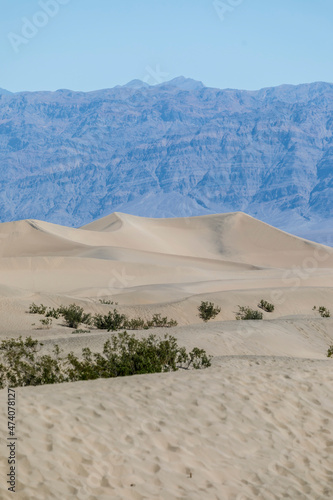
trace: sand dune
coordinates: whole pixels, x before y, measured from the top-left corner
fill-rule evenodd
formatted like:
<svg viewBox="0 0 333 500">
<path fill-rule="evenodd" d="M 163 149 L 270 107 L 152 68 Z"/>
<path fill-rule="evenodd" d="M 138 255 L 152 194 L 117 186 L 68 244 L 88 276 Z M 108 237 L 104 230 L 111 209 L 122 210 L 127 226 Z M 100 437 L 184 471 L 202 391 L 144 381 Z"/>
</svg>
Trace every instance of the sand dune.
<svg viewBox="0 0 333 500">
<path fill-rule="evenodd" d="M 259 265 L 278 266 L 280 262 L 288 266 L 299 263 L 300 256 L 305 258 L 310 256 L 309 252 L 314 251 L 322 246 L 294 236 L 274 228 L 243 213 L 221 214 L 186 218 L 164 219 L 152 219 L 132 216 L 124 214 L 113 214 L 81 228 L 97 232 L 113 232 L 113 241 L 120 246 L 129 246 L 138 249 L 181 255 L 230 260 L 249 263 L 253 265 Z M 333 254 L 330 248 L 330 265 L 333 261 Z"/>
<path fill-rule="evenodd" d="M 15 314 L 18 330 L 29 327 L 25 311 L 33 297 L 49 305 L 58 305 L 79 300 L 94 313 L 99 299 L 112 297 L 127 311 L 135 306 L 145 306 L 147 314 L 155 308 L 174 315 L 180 324 L 198 323 L 196 309 L 199 302 L 213 297 L 222 307 L 221 319 L 234 320 L 236 305 L 255 305 L 262 297 L 276 304 L 275 316 L 280 317 L 290 314 L 312 314 L 312 307 L 317 304 L 317 292 L 322 289 L 322 305 L 328 306 L 332 298 L 333 268 L 333 249 L 292 236 L 241 213 L 174 219 L 149 219 L 116 213 L 77 230 L 44 222 L 31 220 L 0 224 L 0 295 L 16 302 L 18 294 L 22 299 L 21 314 Z M 5 335 L 8 322 L 4 317 L 0 329 Z M 62 330 L 61 324 L 54 322 L 52 333 Z M 173 310 L 177 301 L 179 312 Z"/>
<path fill-rule="evenodd" d="M 129 500 L 167 499 L 171 500 L 225 500 L 281 499 L 306 500 L 331 498 L 333 493 L 332 460 L 332 428 L 333 408 L 331 394 L 333 379 L 330 362 L 271 357 L 226 358 L 205 372 L 145 375 L 119 379 L 92 381 L 51 387 L 19 389 L 19 477 L 17 498 L 38 500 L 63 498 Z M 1 498 L 12 498 L 1 484 Z M 3 390 L 0 394 L 1 407 L 5 404 Z M 2 416 L 1 427 L 6 424 Z"/>
<path fill-rule="evenodd" d="M 17 499 L 51 499 L 174 500 L 237 500 L 324 499 L 333 497 L 332 452 L 332 362 L 326 358 L 327 347 L 333 342 L 333 319 L 321 318 L 313 306 L 324 305 L 333 311 L 333 249 L 292 236 L 241 213 L 174 219 L 149 219 L 116 213 L 78 229 L 32 220 L 0 224 L 0 338 L 32 335 L 43 342 L 46 354 L 57 344 L 66 351 L 80 352 L 83 346 L 99 351 L 110 334 L 92 329 L 90 333 L 72 335 L 60 317 L 48 331 L 39 328 L 39 316 L 26 313 L 32 301 L 54 307 L 75 302 L 90 312 L 108 312 L 110 306 L 101 304 L 98 299 L 107 298 L 118 302 L 117 308 L 131 317 L 149 317 L 156 312 L 175 319 L 180 326 L 167 330 L 189 349 L 198 346 L 214 357 L 212 367 L 206 370 L 142 376 L 44 387 L 18 389 L 19 476 Z M 264 313 L 264 321 L 254 322 L 234 321 L 238 305 L 255 307 L 262 298 L 274 303 L 274 313 Z M 199 319 L 197 308 L 202 300 L 211 300 L 221 306 L 221 313 L 206 325 Z M 10 498 L 4 480 L 7 465 L 5 459 L 1 464 L 0 498 Z M 6 391 L 0 391 L 0 426 L 5 429 Z M 6 458 L 6 443 L 1 439 L 2 453 Z M 154 333 L 164 336 L 165 329 L 155 329 Z M 150 332 L 137 332 L 142 337 Z"/>
<path fill-rule="evenodd" d="M 234 213 L 200 217 L 173 219 L 149 219 L 121 214 L 114 214 L 82 228 L 74 229 L 38 221 L 22 221 L 0 225 L 0 283 L 33 292 L 71 294 L 77 291 L 82 297 L 84 290 L 87 297 L 94 296 L 97 289 L 104 289 L 110 294 L 140 286 L 174 284 L 178 287 L 186 287 L 188 283 L 197 283 L 211 282 L 215 291 L 214 282 L 220 281 L 220 290 L 249 288 L 253 283 L 253 288 L 283 287 L 294 286 L 299 278 L 304 286 L 318 286 L 318 271 L 321 280 L 324 273 L 326 281 L 332 279 L 333 259 L 333 249 L 289 235 L 242 213 Z M 189 293 L 196 293 L 197 286 Z M 131 296 L 135 303 L 135 292 Z"/>
</svg>

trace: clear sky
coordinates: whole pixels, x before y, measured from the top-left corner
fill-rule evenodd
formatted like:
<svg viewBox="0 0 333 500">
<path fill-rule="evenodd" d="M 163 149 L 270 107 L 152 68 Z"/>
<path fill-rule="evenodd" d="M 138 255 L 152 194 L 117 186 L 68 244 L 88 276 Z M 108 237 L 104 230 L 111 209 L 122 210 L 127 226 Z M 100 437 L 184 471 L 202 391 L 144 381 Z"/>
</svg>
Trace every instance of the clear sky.
<svg viewBox="0 0 333 500">
<path fill-rule="evenodd" d="M 317 81 L 333 82 L 333 0 L 0 0 L 1 11 L 0 26 L 0 87 L 13 91 L 28 90 L 55 90 L 61 88 L 86 91 L 110 87 L 138 78 L 152 84 L 182 75 L 203 81 L 209 87 L 255 89 L 287 83 L 295 84 Z"/>
</svg>

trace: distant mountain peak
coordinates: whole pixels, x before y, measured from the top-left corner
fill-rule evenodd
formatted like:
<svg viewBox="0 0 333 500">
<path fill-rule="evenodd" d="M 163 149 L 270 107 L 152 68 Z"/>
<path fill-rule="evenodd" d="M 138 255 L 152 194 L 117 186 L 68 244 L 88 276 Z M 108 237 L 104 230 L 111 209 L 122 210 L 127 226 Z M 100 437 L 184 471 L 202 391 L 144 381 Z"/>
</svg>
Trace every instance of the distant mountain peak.
<svg viewBox="0 0 333 500">
<path fill-rule="evenodd" d="M 145 82 L 138 79 L 135 79 L 131 81 L 124 85 L 125 86 L 123 87 L 136 89 L 147 88 L 151 86 Z"/>
<path fill-rule="evenodd" d="M 10 95 L 13 93 L 5 89 L 0 88 L 0 95 Z"/>
<path fill-rule="evenodd" d="M 169 86 L 178 88 L 184 90 L 200 90 L 206 87 L 205 86 L 201 81 L 199 81 L 181 76 L 173 79 L 167 82 L 162 83 L 157 86 Z"/>
<path fill-rule="evenodd" d="M 165 86 L 177 88 L 190 91 L 195 90 L 200 90 L 206 87 L 201 81 L 197 81 L 193 79 L 184 77 L 185 76 L 180 76 L 171 80 L 152 86 L 145 82 L 138 79 L 135 79 L 122 86 L 126 88 L 137 89 L 149 88 L 154 87 L 165 87 Z"/>
<path fill-rule="evenodd" d="M 139 81 L 130 82 L 128 86 L 89 92 L 62 90 L 55 92 L 28 92 L 0 96 L 0 162 L 0 182 L 2 189 L 0 200 L 0 220 L 41 219 L 56 223 L 81 226 L 112 212 L 121 212 L 150 217 L 185 217 L 224 212 L 243 211 L 289 232 L 333 246 L 333 84 L 318 83 L 295 86 L 282 86 L 258 91 L 205 89 L 202 83 L 182 77 L 152 87 Z M 118 214 L 114 224 L 128 224 L 128 218 Z"/>
</svg>

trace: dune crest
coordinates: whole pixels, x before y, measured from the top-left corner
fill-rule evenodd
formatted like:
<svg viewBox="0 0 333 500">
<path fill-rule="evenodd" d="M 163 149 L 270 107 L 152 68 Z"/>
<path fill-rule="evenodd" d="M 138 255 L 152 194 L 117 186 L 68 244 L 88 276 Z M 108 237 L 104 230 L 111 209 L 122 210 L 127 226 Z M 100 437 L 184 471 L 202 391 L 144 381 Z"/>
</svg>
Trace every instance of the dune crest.
<svg viewBox="0 0 333 500">
<path fill-rule="evenodd" d="M 112 214 L 84 227 L 75 229 L 35 220 L 29 220 L 0 224 L 0 285 L 12 286 L 32 292 L 67 294 L 76 292 L 81 297 L 93 297 L 100 288 L 111 294 L 131 290 L 131 301 L 140 303 L 144 287 L 150 287 L 151 294 L 156 296 L 160 302 L 164 302 L 162 287 L 175 284 L 175 296 L 180 290 L 187 296 L 203 291 L 222 291 L 236 289 L 287 287 L 288 283 L 282 276 L 296 267 L 309 270 L 302 286 L 319 286 L 318 273 L 321 287 L 332 281 L 333 249 L 284 233 L 241 212 L 187 218 L 163 219 L 152 219 L 117 213 Z"/>
</svg>

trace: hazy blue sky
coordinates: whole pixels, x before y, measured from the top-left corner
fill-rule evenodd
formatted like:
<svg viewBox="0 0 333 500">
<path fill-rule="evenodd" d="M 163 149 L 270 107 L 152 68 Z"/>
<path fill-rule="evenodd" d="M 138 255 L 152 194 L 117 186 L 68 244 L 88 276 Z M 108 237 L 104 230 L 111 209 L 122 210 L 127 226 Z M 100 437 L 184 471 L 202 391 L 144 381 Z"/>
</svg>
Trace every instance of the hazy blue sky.
<svg viewBox="0 0 333 500">
<path fill-rule="evenodd" d="M 293 84 L 316 81 L 333 81 L 333 0 L 211 0 L 0 0 L 1 11 L 0 28 L 1 37 L 0 50 L 0 87 L 14 91 L 23 90 L 55 90 L 61 88 L 80 90 L 92 90 L 123 84 L 135 78 L 145 79 L 152 84 L 181 75 L 201 80 L 209 87 L 255 89 L 287 83 Z M 49 4 L 48 12 L 41 15 L 42 3 Z"/>
</svg>

